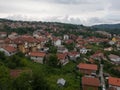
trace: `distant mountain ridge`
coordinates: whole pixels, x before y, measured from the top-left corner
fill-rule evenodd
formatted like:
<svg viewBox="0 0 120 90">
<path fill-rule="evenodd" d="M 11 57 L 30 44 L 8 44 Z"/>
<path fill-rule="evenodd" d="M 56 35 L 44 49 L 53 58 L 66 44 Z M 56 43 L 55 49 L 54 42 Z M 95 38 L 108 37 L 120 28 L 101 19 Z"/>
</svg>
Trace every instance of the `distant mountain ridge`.
<svg viewBox="0 0 120 90">
<path fill-rule="evenodd" d="M 28 21 L 16 20 L 12 20 L 8 19 L 0 18 L 0 31 L 5 31 L 9 33 L 13 32 L 17 32 L 22 34 L 25 33 L 30 32 L 31 34 L 34 30 L 43 29 L 48 29 L 46 30 L 51 29 L 49 30 L 55 29 L 55 28 L 59 31 L 63 29 L 72 30 L 70 29 L 75 30 L 83 30 L 98 31 L 106 31 L 113 34 L 120 34 L 120 23 L 116 24 L 103 24 L 90 26 L 90 27 L 82 25 L 72 24 L 68 23 L 54 22 L 50 22 L 34 21 Z"/>
<path fill-rule="evenodd" d="M 118 24 L 103 24 L 97 25 L 93 25 L 92 28 L 103 29 L 103 30 L 108 29 L 120 29 L 120 23 Z"/>
</svg>

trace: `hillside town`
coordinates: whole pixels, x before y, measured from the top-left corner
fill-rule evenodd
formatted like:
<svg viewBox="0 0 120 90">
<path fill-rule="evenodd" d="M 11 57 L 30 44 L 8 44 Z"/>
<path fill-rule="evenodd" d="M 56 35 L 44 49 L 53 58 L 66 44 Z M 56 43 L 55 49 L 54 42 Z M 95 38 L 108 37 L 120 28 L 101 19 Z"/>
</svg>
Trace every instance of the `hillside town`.
<svg viewBox="0 0 120 90">
<path fill-rule="evenodd" d="M 80 34 L 77 35 L 73 33 L 69 33 L 69 31 L 60 35 L 55 35 L 54 33 L 58 33 L 62 32 L 56 29 L 58 28 L 51 26 L 51 31 L 47 30 L 45 30 L 45 25 L 43 29 L 41 29 L 36 30 L 31 34 L 24 34 L 20 35 L 19 33 L 15 32 L 8 33 L 6 32 L 0 32 L 0 51 L 5 53 L 4 54 L 9 57 L 19 52 L 23 53 L 26 57 L 29 57 L 31 61 L 40 64 L 44 64 L 48 63 L 50 55 L 52 55 L 56 56 L 58 61 L 56 64 L 61 66 L 61 68 L 66 66 L 67 65 L 72 62 L 74 62 L 76 66 L 75 66 L 74 70 L 75 69 L 81 74 L 77 76 L 77 79 L 79 79 L 80 85 L 81 90 L 120 90 L 120 52 L 119 54 L 120 46 L 120 36 L 118 35 L 113 35 L 107 32 L 103 31 L 96 31 L 95 33 L 100 35 L 101 37 L 94 36 L 89 36 L 85 37 L 84 35 Z M 65 78 L 61 77 L 55 82 L 64 88 L 65 84 L 67 84 L 67 80 Z M 87 33 L 87 31 L 85 30 L 80 30 L 80 32 L 75 31 L 78 33 Z M 10 73 L 20 73 L 20 71 L 16 71 L 14 69 L 10 71 L 12 72 Z M 10 26 L 15 28 L 14 24 Z"/>
</svg>

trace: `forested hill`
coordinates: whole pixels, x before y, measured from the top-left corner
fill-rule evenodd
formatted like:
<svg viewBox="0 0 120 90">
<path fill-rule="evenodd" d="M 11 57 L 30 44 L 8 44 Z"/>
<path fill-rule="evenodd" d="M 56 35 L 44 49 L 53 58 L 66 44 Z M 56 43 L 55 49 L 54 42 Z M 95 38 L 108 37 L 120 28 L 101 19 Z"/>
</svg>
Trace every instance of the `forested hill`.
<svg viewBox="0 0 120 90">
<path fill-rule="evenodd" d="M 95 31 L 97 30 L 101 30 L 106 31 L 111 33 L 120 34 L 120 24 L 102 24 L 98 25 L 95 25 L 90 28 Z"/>
<path fill-rule="evenodd" d="M 70 30 L 71 29 L 73 30 L 76 29 L 74 30 L 81 29 L 87 28 L 85 26 L 81 25 L 69 24 L 65 23 L 53 22 L 48 22 L 34 21 L 16 21 L 5 19 L 0 19 L 0 31 L 5 31 L 9 33 L 14 32 L 16 32 L 20 34 L 33 33 L 35 29 L 36 30 L 41 30 L 39 29 L 44 30 L 54 30 L 55 29 L 59 31 L 60 30 Z"/>
<path fill-rule="evenodd" d="M 83 31 L 87 30 L 91 31 L 89 30 L 94 31 L 102 31 L 100 30 L 106 31 L 113 34 L 120 34 L 120 24 L 104 24 L 96 25 L 89 27 L 81 25 L 71 24 L 64 23 L 54 22 L 49 22 L 33 21 L 16 21 L 5 19 L 0 18 L 0 31 L 4 31 L 8 33 L 15 32 L 19 33 L 20 34 L 25 34 L 29 33 L 31 34 L 36 30 L 41 30 L 39 29 L 43 30 L 52 31 L 50 30 L 65 31 L 71 30 L 76 31 L 77 29 L 77 31 L 81 30 Z"/>
<path fill-rule="evenodd" d="M 100 25 L 96 25 L 92 26 L 93 28 L 104 29 L 120 29 L 120 24 L 102 24 Z"/>
</svg>

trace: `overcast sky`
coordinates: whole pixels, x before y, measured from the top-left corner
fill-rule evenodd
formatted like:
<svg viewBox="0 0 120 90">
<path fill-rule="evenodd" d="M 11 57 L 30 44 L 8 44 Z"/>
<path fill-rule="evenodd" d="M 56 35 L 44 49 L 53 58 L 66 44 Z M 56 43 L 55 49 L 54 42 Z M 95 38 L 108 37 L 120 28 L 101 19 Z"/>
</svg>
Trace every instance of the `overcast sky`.
<svg viewBox="0 0 120 90">
<path fill-rule="evenodd" d="M 44 21 L 49 21 L 56 22 L 54 21 L 61 22 L 77 24 L 91 25 L 109 23 L 120 23 L 120 0 L 0 0 L 0 18 L 5 18 L 17 20 L 24 20 Z"/>
</svg>

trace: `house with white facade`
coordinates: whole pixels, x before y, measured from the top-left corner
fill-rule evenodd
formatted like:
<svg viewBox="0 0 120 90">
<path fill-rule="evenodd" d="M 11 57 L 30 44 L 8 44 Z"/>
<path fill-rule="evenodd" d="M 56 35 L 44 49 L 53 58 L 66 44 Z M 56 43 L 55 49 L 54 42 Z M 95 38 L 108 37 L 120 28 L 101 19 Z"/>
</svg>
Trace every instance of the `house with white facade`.
<svg viewBox="0 0 120 90">
<path fill-rule="evenodd" d="M 75 51 L 71 51 L 73 52 L 69 52 L 68 55 L 71 61 L 72 60 L 76 60 L 79 56 L 80 58 L 80 53 Z"/>
<path fill-rule="evenodd" d="M 109 89 L 110 88 L 115 88 L 116 90 L 120 90 L 120 78 L 113 77 L 109 77 L 108 80 Z"/>
<path fill-rule="evenodd" d="M 0 32 L 0 38 L 4 38 L 7 37 L 7 33 L 5 32 Z"/>
<path fill-rule="evenodd" d="M 108 56 L 111 61 L 117 64 L 120 63 L 120 57 L 116 55 L 112 54 L 111 54 Z"/>
<path fill-rule="evenodd" d="M 64 40 L 68 40 L 69 38 L 69 36 L 67 35 L 65 35 L 63 36 Z"/>
<path fill-rule="evenodd" d="M 62 40 L 58 38 L 54 38 L 53 41 L 54 46 L 61 46 L 62 41 L 60 41 Z"/>
<path fill-rule="evenodd" d="M 89 51 L 85 48 L 81 48 L 80 51 L 81 54 L 85 54 Z"/>
<path fill-rule="evenodd" d="M 31 59 L 35 62 L 37 62 L 43 64 L 44 61 L 43 61 L 46 55 L 46 53 L 44 52 L 30 52 L 29 55 Z"/>
<path fill-rule="evenodd" d="M 68 58 L 66 53 L 57 53 L 57 56 L 60 64 L 65 65 L 69 62 Z"/>
<path fill-rule="evenodd" d="M 1 47 L 0 50 L 0 51 L 4 52 L 6 56 L 10 56 L 16 54 L 17 53 L 17 49 L 15 47 L 11 46 L 3 46 L 5 47 Z"/>
<path fill-rule="evenodd" d="M 59 53 L 64 53 L 68 52 L 68 49 L 63 46 L 58 46 L 57 51 Z"/>
</svg>

